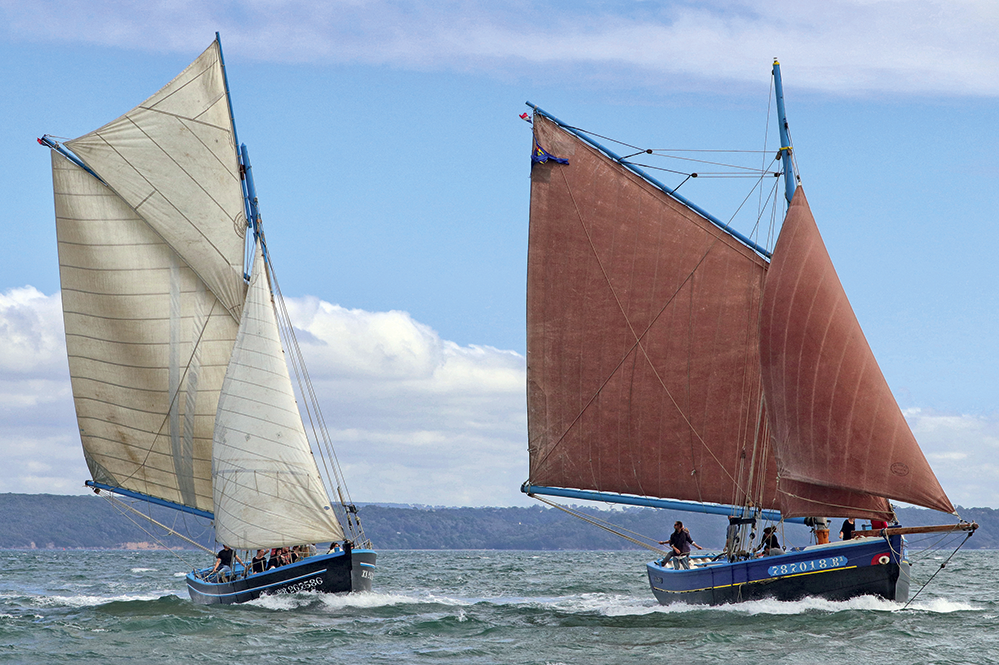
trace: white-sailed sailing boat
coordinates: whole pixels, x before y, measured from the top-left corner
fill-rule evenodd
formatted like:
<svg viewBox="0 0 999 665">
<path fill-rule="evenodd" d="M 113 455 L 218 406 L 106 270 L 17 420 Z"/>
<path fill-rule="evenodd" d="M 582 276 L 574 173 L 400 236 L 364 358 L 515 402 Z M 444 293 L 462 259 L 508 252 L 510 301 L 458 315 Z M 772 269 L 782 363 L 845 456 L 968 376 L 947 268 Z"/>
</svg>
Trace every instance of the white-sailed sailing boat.
<svg viewBox="0 0 999 665">
<path fill-rule="evenodd" d="M 304 557 L 296 562 L 253 574 L 238 564 L 225 578 L 197 569 L 186 576 L 191 598 L 200 603 L 238 603 L 269 593 L 304 590 L 342 592 L 370 589 L 376 557 L 365 537 L 343 481 L 327 436 L 274 276 L 262 227 L 246 148 L 237 142 L 219 37 L 209 48 L 165 87 L 125 115 L 84 136 L 60 143 L 47 136 L 38 141 L 51 149 L 62 297 L 71 380 L 83 449 L 95 489 L 160 504 L 214 520 L 215 540 L 239 551 L 343 542 L 343 549 Z M 314 438 L 310 444 L 285 357 L 287 347 L 300 386 Z M 320 472 L 314 449 L 324 462 Z"/>
<path fill-rule="evenodd" d="M 721 603 L 762 597 L 791 599 L 811 594 L 838 599 L 869 593 L 900 601 L 908 594 L 909 574 L 902 534 L 927 531 L 974 530 L 974 524 L 884 529 L 844 542 L 821 542 L 776 556 L 756 557 L 761 521 L 802 520 L 808 517 L 854 517 L 893 522 L 891 499 L 954 514 L 954 509 L 922 454 L 874 358 L 831 263 L 793 169 L 778 64 L 773 69 L 781 143 L 778 172 L 757 175 L 783 175 L 788 210 L 772 253 L 649 175 L 632 157 L 620 157 L 587 134 L 534 107 L 527 301 L 527 379 L 530 475 L 522 490 L 527 493 L 714 513 L 731 518 L 726 548 L 720 556 L 676 569 L 662 560 L 646 566 L 652 591 L 661 602 Z"/>
</svg>

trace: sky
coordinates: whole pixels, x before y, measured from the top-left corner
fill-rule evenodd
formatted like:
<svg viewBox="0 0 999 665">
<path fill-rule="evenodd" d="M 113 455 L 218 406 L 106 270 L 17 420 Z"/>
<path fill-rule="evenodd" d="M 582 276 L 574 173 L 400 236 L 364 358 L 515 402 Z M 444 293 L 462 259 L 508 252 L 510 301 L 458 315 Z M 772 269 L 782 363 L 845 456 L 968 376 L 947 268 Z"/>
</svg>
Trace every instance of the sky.
<svg viewBox="0 0 999 665">
<path fill-rule="evenodd" d="M 958 2 L 853 0 L 840 2 L 642 2 L 287 0 L 109 2 L 104 0 L 0 0 L 0 148 L 6 253 L 0 273 L 0 492 L 78 494 L 88 477 L 75 424 L 62 329 L 49 156 L 35 137 L 77 137 L 124 113 L 169 81 L 221 34 L 239 139 L 248 146 L 272 254 L 354 501 L 459 506 L 531 505 L 518 489 L 527 476 L 525 303 L 531 131 L 520 116 L 528 100 L 571 124 L 643 147 L 758 149 L 763 144 L 770 110 L 771 61 L 780 59 L 788 118 L 803 186 L 837 270 L 889 384 L 946 492 L 958 506 L 999 508 L 999 366 L 996 327 L 999 284 L 994 249 L 999 242 L 999 5 L 987 0 Z M 723 218 L 733 203 L 705 182 L 690 182 L 684 195 Z"/>
</svg>

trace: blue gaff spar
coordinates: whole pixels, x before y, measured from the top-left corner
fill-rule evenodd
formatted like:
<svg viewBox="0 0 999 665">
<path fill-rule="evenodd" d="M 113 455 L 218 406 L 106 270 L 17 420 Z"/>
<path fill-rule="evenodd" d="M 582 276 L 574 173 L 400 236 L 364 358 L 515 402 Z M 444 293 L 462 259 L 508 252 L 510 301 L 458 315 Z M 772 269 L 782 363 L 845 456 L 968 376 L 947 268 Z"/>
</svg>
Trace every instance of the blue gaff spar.
<svg viewBox="0 0 999 665">
<path fill-rule="evenodd" d="M 226 572 L 194 569 L 187 577 L 190 596 L 199 603 L 239 603 L 269 593 L 298 591 L 345 592 L 370 589 L 376 560 L 345 486 L 278 287 L 262 227 L 247 151 L 237 139 L 219 36 L 210 47 L 165 87 L 131 111 L 86 135 L 61 143 L 47 136 L 38 141 L 52 149 L 52 167 L 64 318 L 72 385 L 83 448 L 95 491 L 140 499 L 212 520 L 216 541 L 236 551 Z M 256 573 L 241 564 L 260 550 L 287 551 L 280 566 Z M 288 350 L 305 410 L 300 412 L 285 354 Z"/>
<path fill-rule="evenodd" d="M 723 514 L 730 517 L 725 549 L 713 558 L 658 560 L 647 565 L 651 589 L 660 602 L 720 603 L 764 597 L 792 599 L 810 595 L 841 599 L 866 593 L 901 601 L 908 596 L 909 567 L 903 545 L 903 534 L 932 531 L 974 531 L 976 524 L 871 529 L 846 542 L 828 542 L 827 518 L 850 517 L 896 523 L 889 499 L 956 514 L 909 428 L 868 345 L 823 244 L 795 170 L 778 63 L 773 66 L 780 140 L 773 172 L 761 168 L 755 177 L 783 176 L 786 213 L 772 252 L 656 179 L 642 161 L 656 151 L 627 146 L 630 155 L 618 156 L 588 133 L 534 107 L 527 299 L 527 391 L 530 468 L 525 493 Z M 815 544 L 760 557 L 763 522 L 807 521 L 817 526 Z"/>
</svg>

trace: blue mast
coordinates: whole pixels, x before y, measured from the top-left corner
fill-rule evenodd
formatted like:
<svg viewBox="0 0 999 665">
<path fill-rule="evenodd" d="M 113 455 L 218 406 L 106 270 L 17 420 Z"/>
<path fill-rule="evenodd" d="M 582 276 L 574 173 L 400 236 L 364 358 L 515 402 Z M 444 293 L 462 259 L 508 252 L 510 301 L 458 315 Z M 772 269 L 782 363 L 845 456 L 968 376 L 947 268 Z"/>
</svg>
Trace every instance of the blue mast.
<svg viewBox="0 0 999 665">
<path fill-rule="evenodd" d="M 244 198 L 244 210 L 247 222 L 247 226 L 253 230 L 254 239 L 258 239 L 260 235 L 259 222 L 259 213 L 257 205 L 257 200 L 246 144 L 239 144 L 234 115 L 232 101 L 222 49 L 220 33 L 216 31 L 216 41 L 218 45 L 220 62 L 223 74 L 223 78 L 231 124 L 233 129 L 233 143 L 238 146 L 237 155 L 240 164 L 241 186 Z"/>
<path fill-rule="evenodd" d="M 792 160 L 792 153 L 793 149 L 790 140 L 785 110 L 782 83 L 779 62 L 775 59 L 773 65 L 773 74 L 781 145 L 780 152 L 783 165 L 785 184 L 785 194 L 786 200 L 790 205 L 796 186 L 796 175 L 794 171 Z"/>
</svg>

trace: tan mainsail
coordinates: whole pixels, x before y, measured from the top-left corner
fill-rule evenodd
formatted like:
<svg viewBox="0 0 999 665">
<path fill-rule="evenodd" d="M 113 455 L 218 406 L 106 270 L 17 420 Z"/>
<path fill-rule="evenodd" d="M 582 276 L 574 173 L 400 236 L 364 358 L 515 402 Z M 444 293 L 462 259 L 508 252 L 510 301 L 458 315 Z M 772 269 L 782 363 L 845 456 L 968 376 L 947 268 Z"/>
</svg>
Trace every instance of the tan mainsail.
<svg viewBox="0 0 999 665">
<path fill-rule="evenodd" d="M 531 484 L 740 505 L 750 500 L 764 508 L 776 508 L 776 467 L 761 437 L 763 420 L 758 350 L 759 304 L 767 267 L 766 260 L 706 219 L 540 115 L 534 115 L 535 139 L 549 153 L 569 160 L 568 166 L 551 162 L 532 166 L 527 315 L 528 411 Z"/>
<path fill-rule="evenodd" d="M 69 366 L 80 433 L 86 459 L 94 480 L 205 511 L 212 511 L 211 468 L 211 442 L 218 396 L 237 329 L 237 321 L 183 260 L 150 226 L 110 189 L 54 150 L 52 161 L 62 297 Z"/>
<path fill-rule="evenodd" d="M 764 388 L 780 473 L 784 515 L 863 516 L 873 509 L 871 497 L 885 497 L 946 512 L 955 511 L 925 459 L 898 406 L 866 340 L 827 253 L 804 194 L 800 187 L 794 196 L 775 247 L 764 294 L 761 322 L 761 358 Z M 885 516 L 890 514 L 887 504 L 881 499 Z"/>
</svg>

